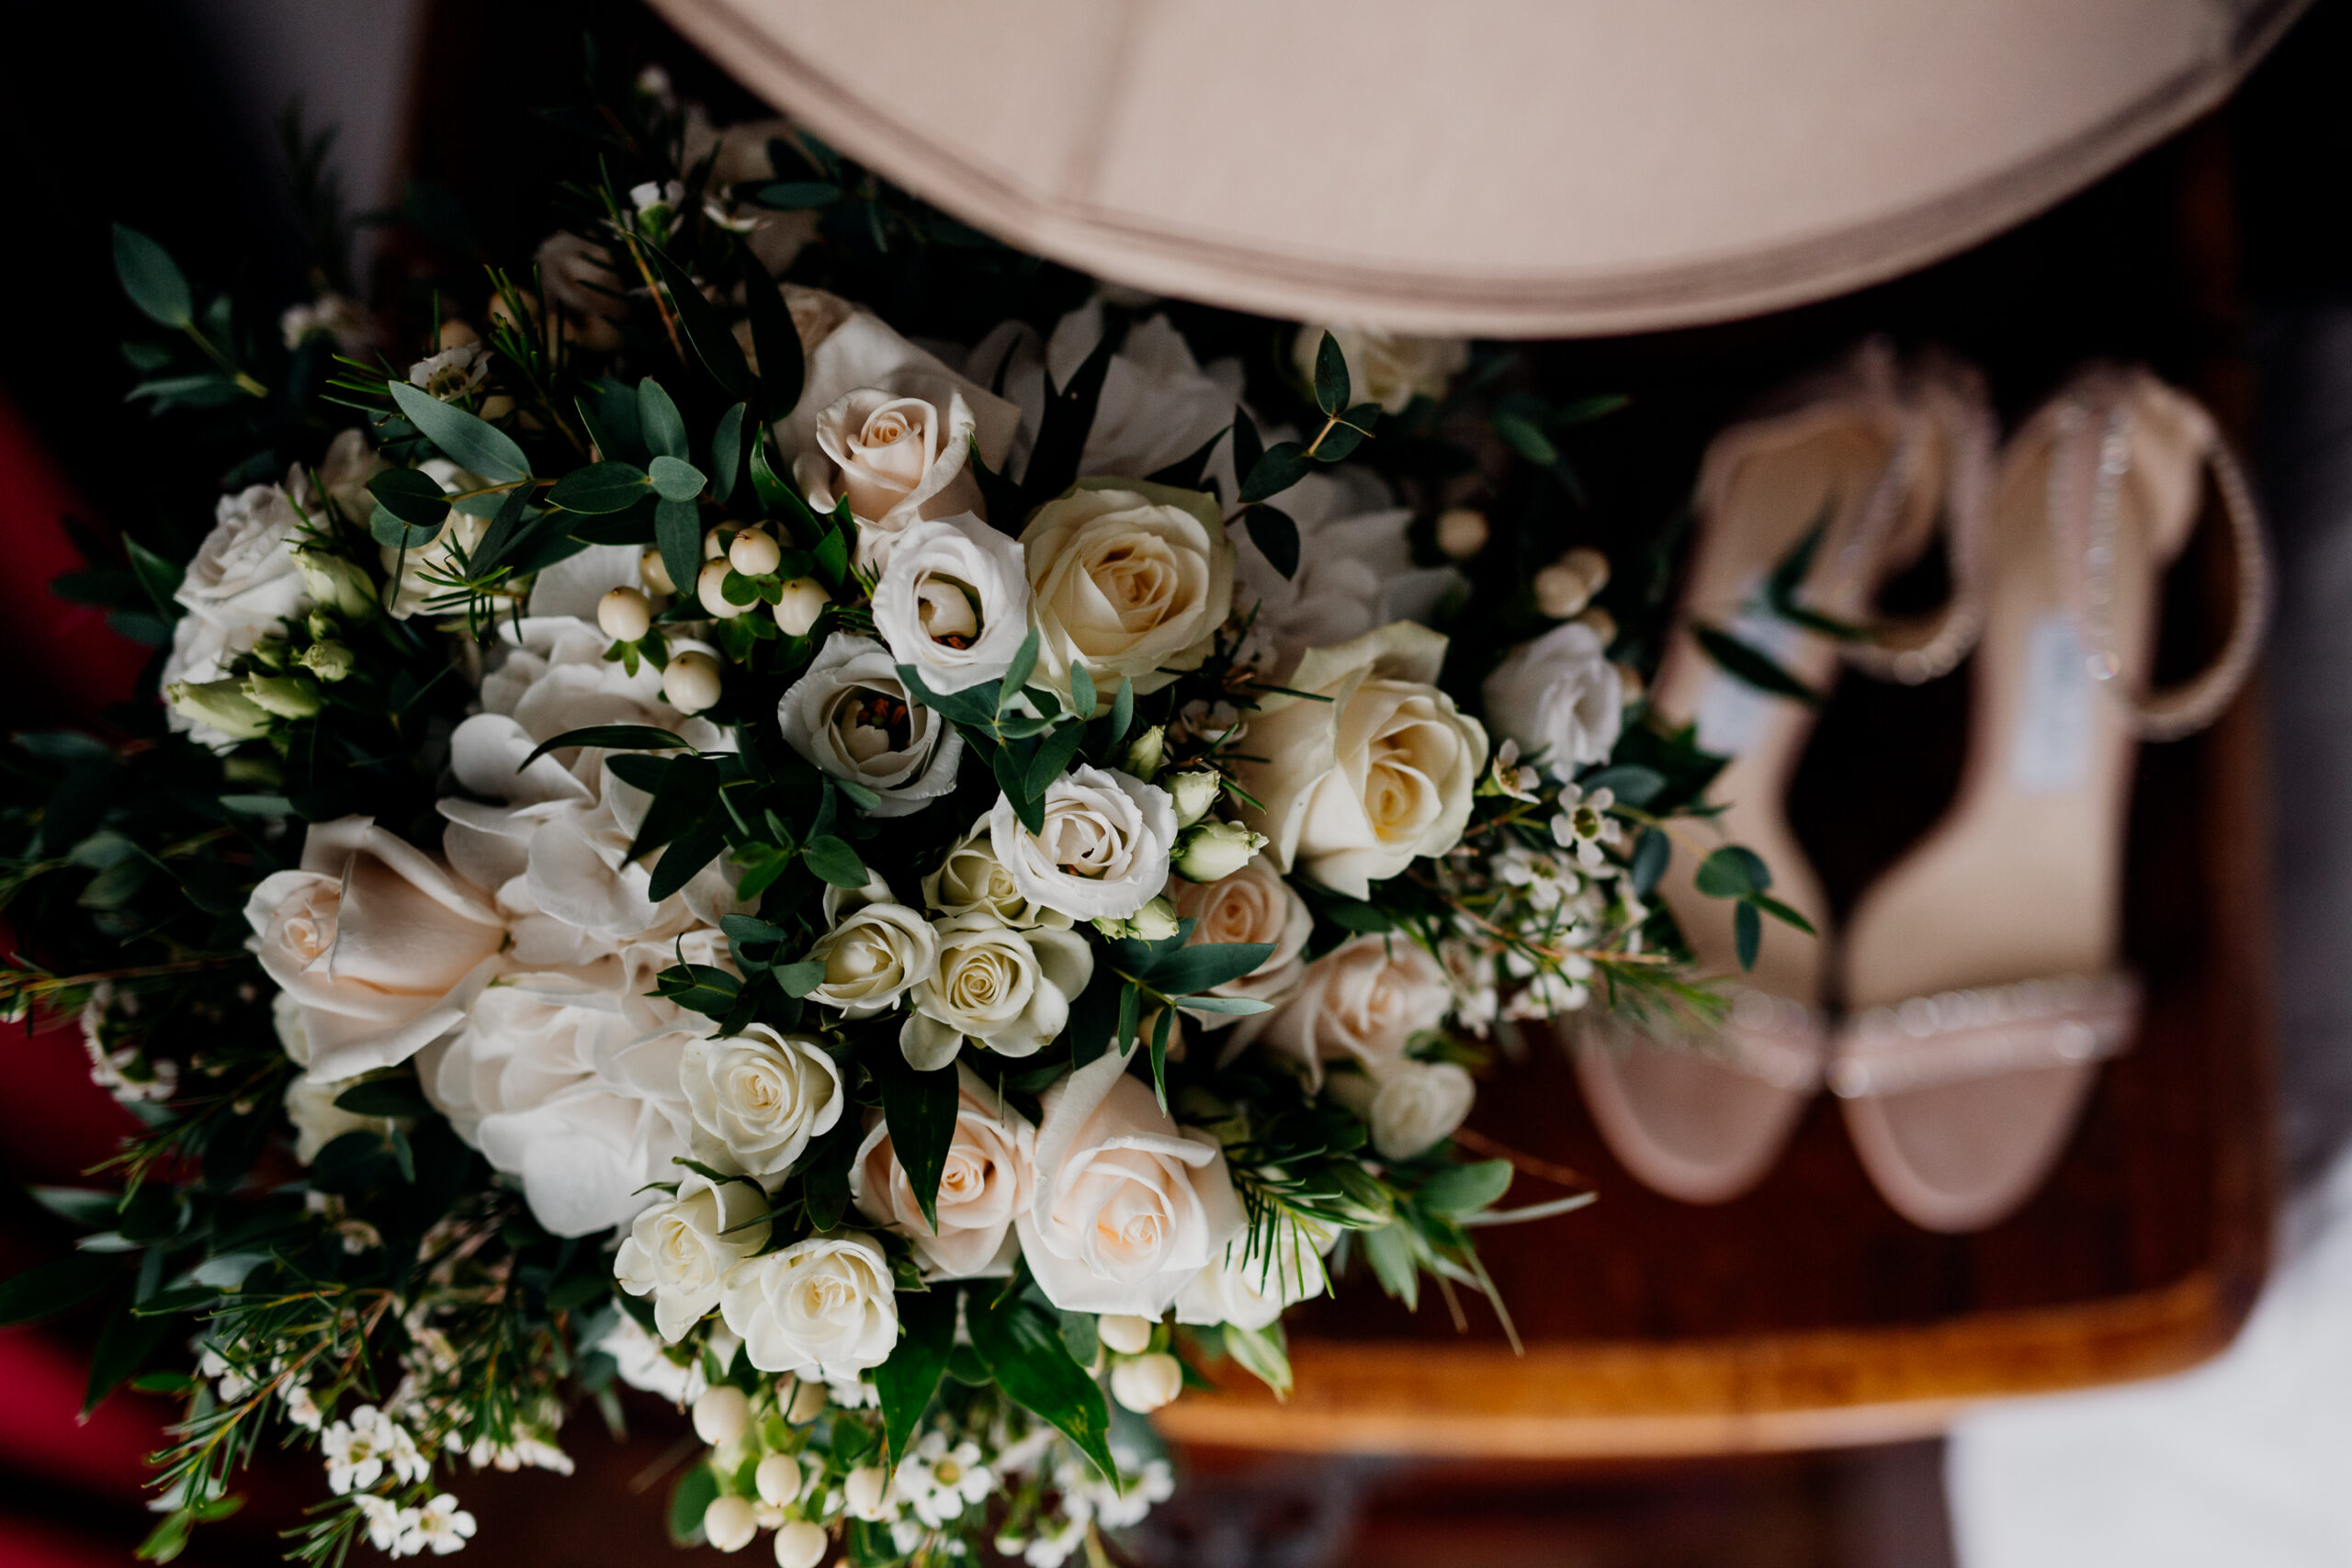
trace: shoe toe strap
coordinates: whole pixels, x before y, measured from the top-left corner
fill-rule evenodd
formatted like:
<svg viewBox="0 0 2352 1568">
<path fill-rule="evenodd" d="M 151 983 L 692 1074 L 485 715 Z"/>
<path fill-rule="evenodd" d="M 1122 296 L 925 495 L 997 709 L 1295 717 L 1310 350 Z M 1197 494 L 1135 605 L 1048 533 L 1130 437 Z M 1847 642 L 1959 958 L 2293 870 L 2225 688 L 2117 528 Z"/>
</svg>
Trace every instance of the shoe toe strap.
<svg viewBox="0 0 2352 1568">
<path fill-rule="evenodd" d="M 2092 1063 L 2122 1053 L 2134 1037 L 2140 1005 L 2139 982 L 2127 974 L 2068 976 L 1943 993 L 1864 1011 L 1848 1022 L 1837 1058 L 1827 1069 L 1827 1087 L 1846 1100 L 1890 1095 L 2019 1072 Z"/>
</svg>

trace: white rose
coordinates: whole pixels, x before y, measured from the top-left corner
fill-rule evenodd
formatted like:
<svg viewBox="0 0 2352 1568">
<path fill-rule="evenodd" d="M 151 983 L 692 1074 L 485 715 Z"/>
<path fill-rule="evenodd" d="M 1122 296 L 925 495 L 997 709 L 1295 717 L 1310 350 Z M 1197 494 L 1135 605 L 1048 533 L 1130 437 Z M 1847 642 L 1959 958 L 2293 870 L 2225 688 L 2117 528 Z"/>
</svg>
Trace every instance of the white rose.
<svg viewBox="0 0 2352 1568">
<path fill-rule="evenodd" d="M 890 1266 L 879 1247 L 863 1235 L 842 1233 L 810 1237 L 777 1251 L 735 1264 L 724 1281 L 718 1303 L 724 1322 L 743 1340 L 752 1365 L 763 1371 L 847 1378 L 881 1363 L 896 1346 L 899 1328 Z"/>
<path fill-rule="evenodd" d="M 1461 1127 L 1475 1101 L 1476 1086 L 1467 1070 L 1453 1063 L 1425 1063 L 1404 1058 L 1374 1074 L 1374 1089 L 1365 1111 L 1376 1151 L 1386 1159 L 1407 1159 L 1418 1155 Z"/>
<path fill-rule="evenodd" d="M 1138 480 L 1081 479 L 1069 493 L 1038 508 L 1021 535 L 1031 591 L 1031 612 L 1040 633 L 1039 678 L 1066 693 L 1072 663 L 1084 664 L 1097 689 L 1098 709 L 1107 705 L 1122 677 L 1132 680 L 1136 693 L 1155 692 L 1202 662 L 1233 604 L 1233 556 L 1213 496 Z"/>
<path fill-rule="evenodd" d="M 844 498 L 858 524 L 858 561 L 870 570 L 891 558 L 899 536 L 915 522 L 974 513 L 984 504 L 969 462 L 977 420 L 960 390 L 950 388 L 940 405 L 923 398 L 864 388 L 845 393 L 821 412 L 812 432 L 817 449 L 798 457 L 794 474 L 815 509 L 827 513 Z"/>
<path fill-rule="evenodd" d="M 958 1065 L 959 1101 L 955 1129 L 936 1193 L 937 1233 L 933 1235 L 895 1153 L 886 1122 L 876 1116 L 849 1171 L 853 1201 L 867 1219 L 909 1239 L 929 1279 L 959 1279 L 1010 1274 L 1012 1223 L 1028 1198 L 1035 1128 L 1010 1108 L 967 1066 Z"/>
<path fill-rule="evenodd" d="M 327 1145 L 347 1133 L 361 1131 L 387 1134 L 394 1124 L 392 1119 L 363 1116 L 339 1108 L 334 1101 L 353 1086 L 348 1081 L 330 1083 L 317 1080 L 306 1074 L 289 1084 L 285 1094 L 285 1110 L 296 1131 L 295 1156 L 300 1163 L 309 1166 Z"/>
<path fill-rule="evenodd" d="M 1272 1325 L 1288 1307 L 1326 1292 L 1329 1283 L 1322 1258 L 1337 1241 L 1339 1229 L 1314 1226 L 1286 1215 L 1274 1221 L 1272 1244 L 1252 1247 L 1247 1236 L 1228 1243 L 1217 1260 L 1196 1275 L 1174 1302 L 1177 1322 L 1198 1325 L 1227 1324 L 1253 1331 Z"/>
<path fill-rule="evenodd" d="M 256 886 L 244 910 L 262 967 L 300 1006 L 314 1077 L 330 1083 L 403 1061 L 458 1023 L 497 969 L 506 932 L 497 912 L 435 860 L 362 817 L 311 825 L 299 869 L 274 873 Z"/>
<path fill-rule="evenodd" d="M 1300 540 L 1296 575 L 1286 578 L 1265 558 L 1246 525 L 1236 543 L 1236 608 L 1250 624 L 1240 656 L 1261 665 L 1269 681 L 1282 684 L 1306 649 L 1341 644 L 1398 620 L 1428 623 L 1446 593 L 1465 581 L 1451 567 L 1421 568 L 1414 564 L 1408 541 L 1411 512 L 1392 506 L 1383 483 L 1361 469 L 1343 468 L 1335 473 L 1312 472 L 1281 495 L 1280 509 L 1293 519 Z"/>
<path fill-rule="evenodd" d="M 1447 645 L 1442 635 L 1400 622 L 1339 647 L 1309 651 L 1288 683 L 1329 701 L 1270 694 L 1250 722 L 1248 751 L 1262 761 L 1233 762 L 1239 784 L 1263 808 L 1241 807 L 1245 821 L 1269 837 L 1277 863 L 1354 897 L 1368 897 L 1370 882 L 1398 874 L 1417 857 L 1443 855 L 1460 840 L 1487 751 L 1486 731 L 1433 685 Z"/>
<path fill-rule="evenodd" d="M 1020 543 L 967 513 L 956 516 L 911 524 L 900 536 L 873 594 L 873 623 L 896 662 L 915 668 L 925 685 L 941 694 L 961 691 L 1004 675 L 1027 635 L 1028 587 Z"/>
<path fill-rule="evenodd" d="M 1078 468 L 1080 473 L 1142 479 L 1186 458 L 1232 423 L 1246 379 L 1240 360 L 1227 357 L 1201 367 L 1182 336 L 1163 314 L 1134 324 L 1107 366 Z M 1020 406 L 1023 423 L 1012 460 L 1023 468 L 1048 404 L 1047 373 L 1056 386 L 1067 386 L 1102 338 L 1104 308 L 1098 299 L 1065 315 L 1044 344 L 1025 323 L 1006 322 L 976 347 L 967 371 L 976 381 L 1002 387 L 1005 396 Z M 1225 494 L 1234 493 L 1229 449 L 1220 447 L 1208 471 L 1221 479 Z"/>
<path fill-rule="evenodd" d="M 1366 329 L 1312 323 L 1303 325 L 1294 342 L 1294 359 L 1303 376 L 1313 380 L 1322 336 L 1328 329 L 1340 345 L 1351 382 L 1351 402 L 1372 401 L 1390 415 L 1403 412 L 1416 395 L 1442 399 L 1453 378 L 1469 366 L 1469 344 L 1462 339 L 1417 337 Z"/>
<path fill-rule="evenodd" d="M 922 878 L 921 886 L 927 907 L 947 919 L 984 912 L 1012 927 L 1045 925 L 1068 928 L 1072 922 L 1069 915 L 1040 906 L 1023 893 L 994 852 L 988 818 L 984 818 L 950 849 L 937 868 Z"/>
<path fill-rule="evenodd" d="M 1528 755 L 1540 754 L 1549 771 L 1564 780 L 1583 765 L 1607 760 L 1620 734 L 1623 704 L 1623 677 L 1608 660 L 1600 637 L 1589 626 L 1570 621 L 1512 650 L 1483 684 L 1487 719 L 1498 733 L 1517 742 Z"/>
<path fill-rule="evenodd" d="M 1045 797 L 1043 830 L 1034 836 L 1023 826 L 1009 799 L 1001 795 L 988 819 L 993 851 L 1024 898 L 1076 919 L 1126 919 L 1160 893 L 1170 875 L 1169 861 L 1176 833 L 1174 806 L 1166 792 L 1121 773 L 1083 765 L 1049 785 Z"/>
<path fill-rule="evenodd" d="M 1324 1063 L 1351 1059 L 1376 1076 L 1399 1060 L 1413 1035 L 1437 1027 L 1449 1009 L 1451 994 L 1443 969 L 1424 949 L 1400 935 L 1356 936 L 1306 966 L 1296 991 L 1268 1016 L 1257 1042 L 1300 1063 L 1311 1086 L 1320 1086 Z"/>
<path fill-rule="evenodd" d="M 286 618 L 300 614 L 308 603 L 307 588 L 291 550 L 301 522 L 291 495 L 279 486 L 254 486 L 218 501 L 215 524 L 187 569 L 174 597 L 187 610 L 174 626 L 173 642 L 160 682 L 164 689 L 183 682 L 201 683 L 226 678 L 230 662 Z M 224 747 L 236 738 L 199 723 L 175 706 L 167 709 L 167 723 L 209 745 Z M 308 491 L 298 472 L 289 481 Z"/>
<path fill-rule="evenodd" d="M 767 1205 L 758 1187 L 738 1181 L 715 1183 L 687 1172 L 674 1197 L 639 1213 L 615 1258 L 616 1282 L 631 1294 L 653 1297 L 657 1326 L 664 1337 L 674 1343 L 719 1303 L 727 1277 L 768 1240 L 769 1224 L 757 1218 Z"/>
<path fill-rule="evenodd" d="M 663 1340 L 648 1332 L 636 1318 L 624 1312 L 614 1315 L 612 1327 L 593 1347 L 615 1359 L 616 1378 L 627 1385 L 653 1394 L 678 1407 L 689 1406 L 707 1387 L 699 1365 L 699 1354 L 684 1365 L 669 1358 Z M 720 1353 L 721 1363 L 729 1359 L 729 1353 Z"/>
<path fill-rule="evenodd" d="M 864 893 L 839 898 L 829 889 L 826 914 L 838 922 L 812 946 L 808 957 L 824 965 L 824 979 L 806 998 L 842 1010 L 848 1020 L 870 1018 L 890 1010 L 917 982 L 932 973 L 937 955 L 937 935 L 921 912 L 892 901 L 888 886 L 876 880 Z"/>
<path fill-rule="evenodd" d="M 831 635 L 807 671 L 785 693 L 778 708 L 778 721 L 786 742 L 820 771 L 865 785 L 883 797 L 869 814 L 888 818 L 910 814 L 954 789 L 963 738 L 936 712 L 910 700 L 888 649 L 869 639 L 839 632 Z"/>
<path fill-rule="evenodd" d="M 648 1202 L 643 1188 L 676 1176 L 675 1157 L 688 1154 L 690 1117 L 678 1070 L 690 1043 L 711 1029 L 710 1021 L 650 997 L 656 974 L 677 960 L 673 949 L 648 942 L 577 970 L 514 975 L 486 990 L 453 1036 L 419 1057 L 419 1078 L 426 1096 L 493 1168 L 518 1179 L 535 1217 L 551 1235 L 585 1236 L 626 1223 Z M 683 942 L 690 962 L 718 962 L 717 932 L 699 932 Z"/>
<path fill-rule="evenodd" d="M 385 578 L 398 581 L 386 607 L 392 617 L 405 619 L 435 605 L 452 592 L 441 581 L 458 572 L 458 557 L 460 550 L 470 557 L 489 530 L 492 516 L 504 496 L 473 497 L 462 504 L 477 509 L 469 512 L 454 505 L 444 516 L 434 536 L 406 549 L 379 546 Z M 443 458 L 435 457 L 419 464 L 418 468 L 451 495 L 485 490 L 490 481 Z"/>
<path fill-rule="evenodd" d="M 1042 926 L 1017 930 L 983 912 L 940 922 L 935 964 L 912 987 L 913 1012 L 901 1027 L 900 1043 L 907 1061 L 919 1071 L 933 1070 L 955 1059 L 965 1039 L 978 1041 L 1001 1057 L 1023 1057 L 1034 1055 L 1066 1027 L 1069 1007 L 1092 976 L 1093 962 L 1090 943 L 1071 930 Z"/>
<path fill-rule="evenodd" d="M 1306 968 L 1304 950 L 1312 930 L 1312 914 L 1306 902 L 1261 853 L 1229 876 L 1210 884 L 1180 882 L 1174 897 L 1179 914 L 1195 919 L 1192 943 L 1273 943 L 1274 951 L 1250 974 L 1212 987 L 1213 994 L 1276 1003 L 1297 985 Z M 1254 1038 L 1259 1029 L 1250 1025 L 1271 1015 L 1186 1014 L 1202 1028 L 1217 1029 L 1240 1021 L 1247 1031 L 1242 1039 Z"/>
<path fill-rule="evenodd" d="M 800 1156 L 810 1140 L 837 1125 L 846 1102 L 840 1071 L 820 1040 L 810 1036 L 782 1034 L 766 1024 L 752 1023 L 742 1035 L 694 1040 L 686 1046 L 679 1065 L 679 1080 L 693 1117 L 693 1149 L 703 1164 L 767 1180 L 781 1177 Z"/>
<path fill-rule="evenodd" d="M 371 479 L 390 466 L 358 428 L 342 430 L 332 439 L 318 467 L 318 479 L 344 521 L 363 531 L 369 526 L 377 502 L 366 487 Z"/>
<path fill-rule="evenodd" d="M 1151 1088 L 1125 1073 L 1126 1058 L 1108 1053 L 1047 1090 L 1036 1141 L 1033 1197 L 1016 1222 L 1023 1255 L 1049 1300 L 1063 1310 L 1160 1317 L 1183 1287 L 1247 1226 L 1216 1140 L 1200 1130 L 1181 1127 L 1159 1109 Z"/>
<path fill-rule="evenodd" d="M 594 624 L 569 617 L 535 617 L 501 627 L 506 645 L 483 678 L 480 694 L 483 711 L 460 723 L 451 739 L 451 773 L 472 798 L 441 799 L 445 850 L 460 875 L 493 895 L 514 929 L 516 962 L 531 967 L 568 967 L 596 961 L 639 942 L 664 942 L 747 908 L 733 894 L 739 874 L 722 854 L 658 904 L 649 897 L 660 854 L 631 861 L 628 852 L 652 798 L 611 772 L 612 754 L 600 749 L 563 749 L 520 766 L 540 742 L 578 728 L 612 723 L 666 728 L 704 752 L 733 750 L 732 738 L 707 720 L 687 716 L 660 700 L 661 673 L 644 663 L 634 676 L 602 656 L 610 643 Z"/>
</svg>

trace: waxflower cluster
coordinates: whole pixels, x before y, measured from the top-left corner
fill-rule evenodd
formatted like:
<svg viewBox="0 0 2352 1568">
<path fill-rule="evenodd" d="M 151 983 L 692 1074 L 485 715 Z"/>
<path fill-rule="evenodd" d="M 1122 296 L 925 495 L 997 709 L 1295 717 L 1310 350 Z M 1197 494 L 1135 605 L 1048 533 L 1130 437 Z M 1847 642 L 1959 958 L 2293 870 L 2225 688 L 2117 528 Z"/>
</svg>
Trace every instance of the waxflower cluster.
<svg viewBox="0 0 2352 1568">
<path fill-rule="evenodd" d="M 292 373 L 336 354 L 303 442 L 247 463 L 191 556 L 147 573 L 167 631 L 161 757 L 211 791 L 196 829 L 160 815 L 41 862 L 115 877 L 122 904 L 81 897 L 97 930 L 143 941 L 147 865 L 178 864 L 207 927 L 151 968 L 21 987 L 74 998 L 98 1079 L 150 1115 L 120 1234 L 171 1250 L 172 1303 L 205 1317 L 186 1444 L 164 1456 L 173 1536 L 227 1506 L 220 1433 L 277 1420 L 318 1448 L 334 1498 L 300 1548 L 322 1562 L 363 1540 L 393 1557 L 457 1551 L 477 1529 L 445 1482 L 454 1466 L 569 1470 L 558 1440 L 568 1401 L 618 1378 L 687 1409 L 708 1451 L 679 1485 L 684 1534 L 732 1552 L 764 1536 L 786 1568 L 1001 1553 L 1053 1568 L 1139 1521 L 1173 1482 L 1142 1420 L 1223 1361 L 1286 1390 L 1285 1309 L 1340 1287 L 1352 1236 L 1397 1294 L 1419 1270 L 1472 1280 L 1469 1220 L 1503 1195 L 1512 1168 L 1462 1152 L 1491 1032 L 1609 1002 L 1679 962 L 1645 900 L 1677 754 L 1638 716 L 1597 550 L 1525 559 L 1510 527 L 1365 460 L 1399 424 L 1433 440 L 1474 347 L 1308 323 L 1268 378 L 1198 355 L 1171 315 L 1122 295 L 1023 306 L 964 344 L 899 331 L 853 241 L 944 224 L 779 122 L 719 129 L 647 77 L 611 109 L 639 134 L 536 260 L 412 330 L 330 294 L 281 318 Z M 117 247 L 134 303 L 176 328 L 187 280 L 138 235 Z M 789 205 L 815 183 L 875 206 L 851 237 Z M 291 1145 L 266 1186 L 217 1179 L 277 1136 Z"/>
</svg>

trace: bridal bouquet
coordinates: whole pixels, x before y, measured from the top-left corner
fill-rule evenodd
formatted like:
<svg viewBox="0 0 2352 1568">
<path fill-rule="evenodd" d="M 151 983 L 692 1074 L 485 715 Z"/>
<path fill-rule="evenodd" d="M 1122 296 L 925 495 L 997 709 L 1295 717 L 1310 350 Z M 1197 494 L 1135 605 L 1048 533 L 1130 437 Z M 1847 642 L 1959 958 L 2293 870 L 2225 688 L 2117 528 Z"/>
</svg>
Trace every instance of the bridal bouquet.
<svg viewBox="0 0 2352 1568">
<path fill-rule="evenodd" d="M 707 1450 L 674 1488 L 673 1533 L 735 1551 L 767 1531 L 783 1565 L 1009 1556 L 1050 1568 L 1168 1495 L 1170 1470 L 1140 1419 L 1227 1360 L 1286 1391 L 1283 1314 L 1358 1264 L 1391 1294 L 1486 1288 L 1474 1228 L 1565 1211 L 1577 1193 L 1497 1214 L 1513 1168 L 1461 1129 L 1490 1049 L 1515 1023 L 1588 1006 L 1706 1005 L 1645 896 L 1667 860 L 1662 819 L 1697 807 L 1713 760 L 1638 721 L 1637 636 L 1599 607 L 1611 563 L 1566 541 L 1573 479 L 1555 439 L 1608 406 L 1490 395 L 1507 355 L 1335 329 L 1291 329 L 1254 369 L 1193 346 L 1274 328 L 1102 291 L 956 344 L 902 333 L 883 308 L 918 255 L 933 301 L 1052 280 L 776 123 L 714 130 L 649 80 L 616 102 L 533 265 L 441 296 L 409 343 L 339 296 L 296 307 L 267 337 L 192 288 L 153 241 L 119 230 L 116 258 L 132 302 L 174 337 L 132 346 L 144 400 L 260 433 L 200 543 L 143 538 L 65 586 L 167 648 L 157 708 L 116 716 L 118 734 L 17 737 L 6 801 L 14 1015 L 79 1018 L 96 1076 L 146 1122 L 103 1188 L 43 1195 L 96 1234 L 5 1288 L 9 1319 L 103 1303 L 93 1400 L 125 1379 L 183 1397 L 149 1558 L 170 1559 L 265 1441 L 313 1444 L 328 1485 L 293 1554 L 449 1552 L 476 1528 L 456 1495 L 468 1466 L 567 1468 L 560 1427 L 582 1397 L 617 1422 L 616 1379 L 688 1406 Z M 1479 455 L 1533 478 L 1515 521 L 1477 509 Z"/>
</svg>

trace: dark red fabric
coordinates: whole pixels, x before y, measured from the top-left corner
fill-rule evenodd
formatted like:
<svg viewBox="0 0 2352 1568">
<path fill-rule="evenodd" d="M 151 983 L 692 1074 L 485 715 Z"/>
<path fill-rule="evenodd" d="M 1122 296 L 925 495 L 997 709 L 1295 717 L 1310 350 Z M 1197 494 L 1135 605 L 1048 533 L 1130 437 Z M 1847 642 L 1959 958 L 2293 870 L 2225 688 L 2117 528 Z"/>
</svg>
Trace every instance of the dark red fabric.
<svg viewBox="0 0 2352 1568">
<path fill-rule="evenodd" d="M 6 541 L 7 569 L 0 573 L 0 648 L 11 671 L 34 672 L 36 680 L 12 682 L 6 728 L 92 720 L 103 707 L 130 697 L 150 651 L 111 632 L 100 610 L 64 603 L 49 591 L 54 578 L 85 565 L 61 524 L 66 514 L 94 522 L 6 396 L 0 391 L 0 541 Z"/>
</svg>

